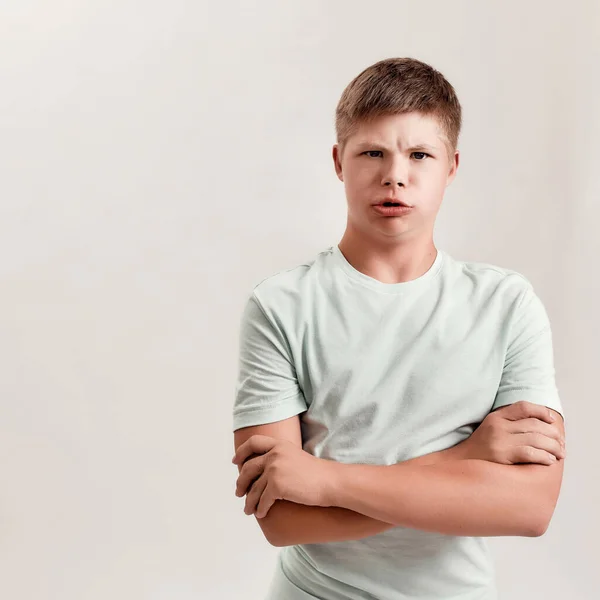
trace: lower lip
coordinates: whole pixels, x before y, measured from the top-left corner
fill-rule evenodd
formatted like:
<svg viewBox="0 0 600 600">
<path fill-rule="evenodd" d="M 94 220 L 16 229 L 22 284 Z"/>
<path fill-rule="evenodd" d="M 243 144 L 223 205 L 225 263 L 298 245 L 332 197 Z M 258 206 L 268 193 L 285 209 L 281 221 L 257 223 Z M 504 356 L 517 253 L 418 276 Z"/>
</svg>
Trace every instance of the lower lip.
<svg viewBox="0 0 600 600">
<path fill-rule="evenodd" d="M 375 211 L 384 216 L 401 216 L 408 213 L 412 210 L 412 207 L 398 206 L 392 206 L 374 205 L 373 207 Z"/>
</svg>

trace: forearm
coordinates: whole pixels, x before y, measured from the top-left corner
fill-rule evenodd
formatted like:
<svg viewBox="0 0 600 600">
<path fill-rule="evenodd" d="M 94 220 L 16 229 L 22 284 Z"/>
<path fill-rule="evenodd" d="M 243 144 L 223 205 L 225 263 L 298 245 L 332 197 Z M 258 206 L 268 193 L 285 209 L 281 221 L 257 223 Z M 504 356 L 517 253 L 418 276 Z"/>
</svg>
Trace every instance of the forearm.
<svg viewBox="0 0 600 600">
<path fill-rule="evenodd" d="M 374 535 L 395 527 L 396 526 L 348 509 L 334 506 L 329 507 L 311 506 L 296 503 L 285 500 L 276 500 L 265 517 L 257 520 L 263 532 L 271 544 L 275 546 L 287 546 L 299 544 L 321 543 L 354 540 Z"/>
<path fill-rule="evenodd" d="M 269 542 L 276 546 L 286 546 L 300 544 L 333 542 L 362 539 L 396 527 L 394 524 L 339 506 L 322 507 L 299 504 L 285 500 L 277 500 L 264 518 L 257 520 Z M 449 460 L 455 460 L 462 458 L 459 447 L 455 447 L 432 453 L 406 461 L 401 464 L 430 465 Z"/>
<path fill-rule="evenodd" d="M 349 509 L 400 526 L 450 535 L 475 536 L 500 536 L 504 535 L 535 536 L 545 516 L 543 507 L 535 503 L 534 488 L 527 482 L 528 474 L 523 468 L 532 465 L 504 465 L 476 459 L 466 459 L 425 465 L 402 463 L 389 466 L 337 463 L 333 469 L 334 477 L 329 504 Z"/>
</svg>

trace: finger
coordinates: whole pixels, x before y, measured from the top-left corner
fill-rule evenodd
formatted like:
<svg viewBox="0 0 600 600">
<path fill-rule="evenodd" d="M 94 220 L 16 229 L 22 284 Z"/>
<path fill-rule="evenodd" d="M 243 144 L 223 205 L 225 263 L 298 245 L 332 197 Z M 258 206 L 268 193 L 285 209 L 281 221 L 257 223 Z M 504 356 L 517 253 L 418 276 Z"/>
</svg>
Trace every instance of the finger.
<svg viewBox="0 0 600 600">
<path fill-rule="evenodd" d="M 534 432 L 542 434 L 548 437 L 564 443 L 564 438 L 562 432 L 556 424 L 549 424 L 536 418 L 527 418 L 509 422 L 506 427 L 506 430 L 513 434 L 518 433 L 525 433 Z"/>
<path fill-rule="evenodd" d="M 257 509 L 260 500 L 267 484 L 267 476 L 261 476 L 253 483 L 248 493 L 246 498 L 244 512 L 248 515 L 253 514 Z"/>
<path fill-rule="evenodd" d="M 241 468 L 252 459 L 262 456 L 264 456 L 264 454 L 257 453 L 253 453 L 248 456 L 242 461 L 238 464 L 238 467 Z"/>
<path fill-rule="evenodd" d="M 270 491 L 272 487 L 267 484 L 262 492 L 258 506 L 256 510 L 256 518 L 264 518 L 275 501 L 276 498 L 273 497 Z"/>
<path fill-rule="evenodd" d="M 554 414 L 548 407 L 526 401 L 519 401 L 507 406 L 505 411 L 502 413 L 504 417 L 510 420 L 522 419 L 530 417 L 537 418 L 548 423 L 552 423 L 556 421 Z"/>
<path fill-rule="evenodd" d="M 543 450 L 559 459 L 565 458 L 565 451 L 559 442 L 555 439 L 551 438 L 539 433 L 523 433 L 521 434 L 515 434 L 514 440 L 517 444 L 518 447 L 528 446 L 536 449 Z"/>
<path fill-rule="evenodd" d="M 554 455 L 544 450 L 529 446 L 518 446 L 514 448 L 512 459 L 513 464 L 529 463 L 548 465 L 556 464 L 557 461 Z"/>
<path fill-rule="evenodd" d="M 259 435 L 253 435 L 240 445 L 237 449 L 232 460 L 232 463 L 237 464 L 241 464 L 251 455 L 259 452 L 255 449 L 261 442 Z"/>
<path fill-rule="evenodd" d="M 260 455 L 259 457 L 246 461 L 242 467 L 236 483 L 236 496 L 240 497 L 247 493 L 249 487 L 252 483 L 252 481 L 261 475 L 264 469 L 264 465 L 265 461 L 263 455 Z"/>
<path fill-rule="evenodd" d="M 251 454 L 263 454 L 269 451 L 277 441 L 275 438 L 256 434 L 252 436 L 238 447 L 232 460 L 233 464 L 242 464 Z"/>
</svg>

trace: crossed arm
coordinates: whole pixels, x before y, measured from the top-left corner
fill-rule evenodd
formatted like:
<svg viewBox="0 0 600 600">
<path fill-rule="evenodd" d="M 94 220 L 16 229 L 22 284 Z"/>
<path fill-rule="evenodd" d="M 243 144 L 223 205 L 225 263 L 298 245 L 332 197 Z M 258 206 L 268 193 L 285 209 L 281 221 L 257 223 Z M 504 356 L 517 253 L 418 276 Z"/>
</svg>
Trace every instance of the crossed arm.
<svg viewBox="0 0 600 600">
<path fill-rule="evenodd" d="M 374 535 L 400 525 L 408 527 L 454 535 L 490 536 L 497 535 L 539 536 L 545 532 L 555 507 L 562 479 L 563 461 L 559 460 L 551 466 L 536 464 L 505 465 L 482 460 L 469 459 L 463 449 L 464 442 L 454 447 L 390 466 L 335 463 L 335 492 L 332 498 L 334 506 L 309 506 L 278 499 L 264 518 L 257 520 L 266 538 L 274 546 L 350 540 Z M 286 439 L 301 447 L 299 416 L 269 424 L 237 430 L 234 435 L 236 448 L 255 433 Z M 558 424 L 564 436 L 562 417 L 556 412 Z"/>
<path fill-rule="evenodd" d="M 444 462 L 426 466 L 399 463 L 390 467 L 377 465 L 338 464 L 339 477 L 333 503 L 402 526 L 451 535 L 474 536 L 498 536 L 505 535 L 534 537 L 542 535 L 548 527 L 558 496 L 563 466 L 562 459 L 550 466 L 534 464 L 505 465 L 477 459 Z"/>
</svg>

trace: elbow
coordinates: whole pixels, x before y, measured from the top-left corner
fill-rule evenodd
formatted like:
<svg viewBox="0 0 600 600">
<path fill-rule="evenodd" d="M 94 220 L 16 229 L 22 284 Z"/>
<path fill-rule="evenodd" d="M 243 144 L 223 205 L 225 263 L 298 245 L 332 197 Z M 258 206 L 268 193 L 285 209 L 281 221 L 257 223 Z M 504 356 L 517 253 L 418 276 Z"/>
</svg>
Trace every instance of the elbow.
<svg viewBox="0 0 600 600">
<path fill-rule="evenodd" d="M 282 547 L 289 546 L 295 543 L 287 537 L 278 533 L 271 531 L 268 536 L 265 536 L 269 544 L 275 547 Z"/>
<path fill-rule="evenodd" d="M 282 547 L 286 544 L 282 544 L 279 540 L 278 538 L 274 538 L 273 536 L 270 536 L 266 538 L 270 545 L 274 547 Z"/>
<path fill-rule="evenodd" d="M 284 511 L 283 501 L 277 500 L 271 507 L 266 516 L 259 518 L 254 515 L 257 522 L 269 544 L 275 547 L 282 547 L 290 544 L 287 539 L 286 530 L 285 526 L 286 522 Z"/>
<path fill-rule="evenodd" d="M 530 523 L 525 533 L 525 537 L 540 537 L 545 534 L 548 529 L 552 517 L 553 511 L 544 511 L 539 509 L 539 506 L 535 518 L 530 519 Z"/>
<path fill-rule="evenodd" d="M 271 546 L 276 547 L 282 547 L 287 545 L 284 540 L 282 535 L 274 528 L 269 528 L 264 527 L 263 530 L 265 537 Z"/>
<path fill-rule="evenodd" d="M 265 538 L 269 543 L 271 545 L 275 547 L 280 547 L 286 545 L 282 543 L 282 537 L 278 534 L 278 529 L 272 519 L 269 519 L 269 513 L 265 517 L 261 518 L 255 517 L 258 524 L 262 531 Z"/>
<path fill-rule="evenodd" d="M 269 538 L 269 542 L 272 546 L 280 548 L 291 544 L 286 543 L 283 539 L 275 537 L 276 538 Z"/>
<path fill-rule="evenodd" d="M 539 537 L 543 535 L 547 530 L 549 523 L 542 522 L 538 523 L 535 523 L 532 527 L 528 528 L 524 534 L 524 537 Z"/>
<path fill-rule="evenodd" d="M 294 543 L 291 539 L 290 533 L 286 531 L 280 526 L 278 527 L 272 526 L 269 528 L 265 527 L 262 532 L 265 532 L 265 536 L 269 544 L 275 547 L 283 547 L 293 545 Z"/>
</svg>

